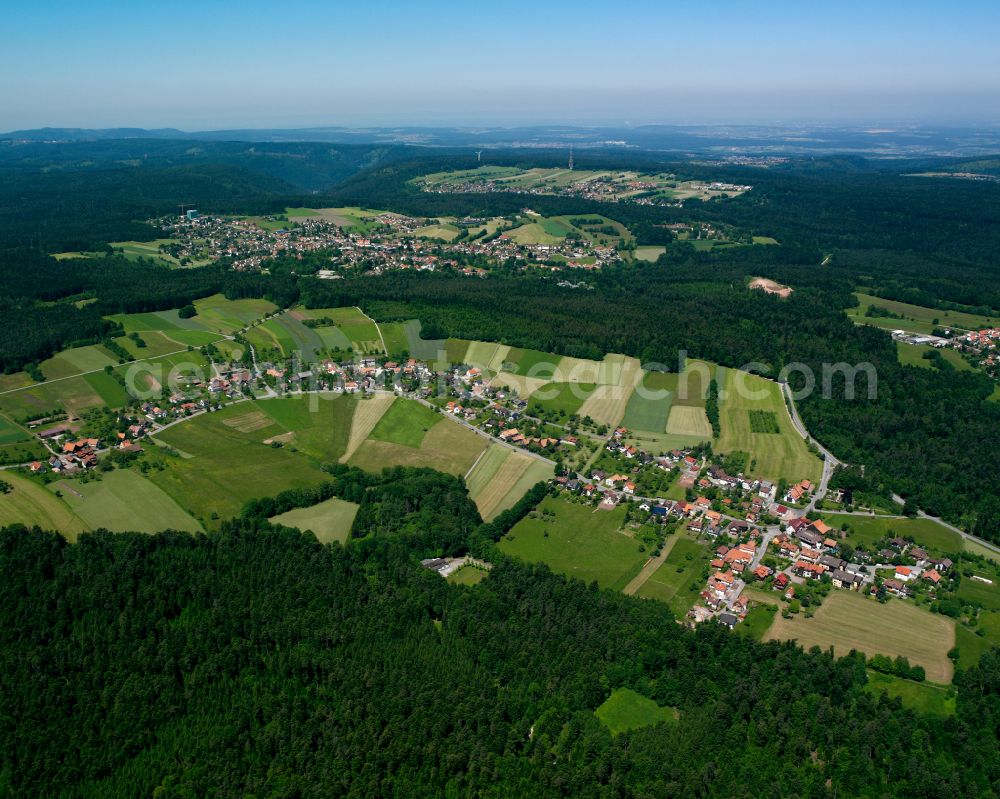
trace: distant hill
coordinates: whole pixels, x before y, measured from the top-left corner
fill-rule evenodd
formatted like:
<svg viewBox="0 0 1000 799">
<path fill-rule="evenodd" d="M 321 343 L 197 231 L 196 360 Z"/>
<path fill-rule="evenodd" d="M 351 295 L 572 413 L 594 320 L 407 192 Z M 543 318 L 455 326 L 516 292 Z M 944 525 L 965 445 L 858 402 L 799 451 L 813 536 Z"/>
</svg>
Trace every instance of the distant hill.
<svg viewBox="0 0 1000 799">
<path fill-rule="evenodd" d="M 325 143 L 367 145 L 419 145 L 439 147 L 530 148 L 550 146 L 596 148 L 644 149 L 716 156 L 851 153 L 872 157 L 943 156 L 970 158 L 1000 152 L 1000 127 L 975 128 L 928 126 L 880 128 L 840 125 L 729 126 L 652 124 L 637 126 L 562 126 L 341 127 L 238 129 L 187 132 L 171 128 L 148 130 L 137 128 L 86 129 L 78 128 L 47 128 L 0 133 L 0 141 L 25 142 L 74 142 L 142 139 L 290 143 Z"/>
</svg>

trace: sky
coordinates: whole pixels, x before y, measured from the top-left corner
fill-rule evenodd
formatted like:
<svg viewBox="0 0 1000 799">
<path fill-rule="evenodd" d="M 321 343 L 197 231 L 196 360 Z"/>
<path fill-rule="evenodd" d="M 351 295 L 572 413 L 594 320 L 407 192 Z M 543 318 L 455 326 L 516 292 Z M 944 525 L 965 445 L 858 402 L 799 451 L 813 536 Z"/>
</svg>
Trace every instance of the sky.
<svg viewBox="0 0 1000 799">
<path fill-rule="evenodd" d="M 186 130 L 326 126 L 596 124 L 985 123 L 1000 124 L 1000 0 L 838 0 L 690 0 L 546 1 L 493 3 L 368 0 L 349 2 L 177 0 L 93 0 L 86 2 L 0 0 L 0 131 L 42 127 L 174 127 Z"/>
</svg>

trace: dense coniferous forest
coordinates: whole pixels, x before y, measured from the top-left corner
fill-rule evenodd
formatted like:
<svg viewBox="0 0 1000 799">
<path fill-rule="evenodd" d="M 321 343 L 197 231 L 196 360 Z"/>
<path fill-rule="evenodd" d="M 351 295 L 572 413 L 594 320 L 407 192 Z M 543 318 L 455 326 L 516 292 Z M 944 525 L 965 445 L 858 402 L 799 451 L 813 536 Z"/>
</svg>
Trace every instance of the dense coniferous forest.
<svg viewBox="0 0 1000 799">
<path fill-rule="evenodd" d="M 691 632 L 674 624 L 667 606 L 611 593 L 499 557 L 490 577 L 474 589 L 451 586 L 412 557 L 429 544 L 418 534 L 369 538 L 348 548 L 320 545 L 310 536 L 245 519 L 212 536 L 87 534 L 74 546 L 53 534 L 16 528 L 0 532 L 0 697 L 0 790 L 7 796 L 440 796 L 913 797 L 982 797 L 995 795 L 1000 779 L 995 723 L 1000 710 L 1000 663 L 994 653 L 958 677 L 958 713 L 947 721 L 920 715 L 864 691 L 864 659 L 803 652 L 790 644 L 761 644 L 709 624 Z M 674 723 L 612 737 L 591 712 L 619 686 L 628 686 L 681 713 Z"/>
</svg>

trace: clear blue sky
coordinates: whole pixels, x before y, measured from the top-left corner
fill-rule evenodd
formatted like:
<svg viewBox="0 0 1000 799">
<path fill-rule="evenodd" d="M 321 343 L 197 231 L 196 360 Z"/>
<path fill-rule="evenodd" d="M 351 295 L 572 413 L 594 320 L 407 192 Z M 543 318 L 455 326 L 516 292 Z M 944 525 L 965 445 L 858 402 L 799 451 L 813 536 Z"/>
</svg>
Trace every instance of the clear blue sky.
<svg viewBox="0 0 1000 799">
<path fill-rule="evenodd" d="M 170 0 L 5 2 L 0 27 L 0 130 L 45 126 L 170 126 L 190 129 L 327 125 L 584 123 L 865 121 L 1000 122 L 1000 0 L 867 0 L 779 0 L 621 0 L 617 1 L 515 0 L 501 4 L 373 0 L 366 2 Z"/>
</svg>

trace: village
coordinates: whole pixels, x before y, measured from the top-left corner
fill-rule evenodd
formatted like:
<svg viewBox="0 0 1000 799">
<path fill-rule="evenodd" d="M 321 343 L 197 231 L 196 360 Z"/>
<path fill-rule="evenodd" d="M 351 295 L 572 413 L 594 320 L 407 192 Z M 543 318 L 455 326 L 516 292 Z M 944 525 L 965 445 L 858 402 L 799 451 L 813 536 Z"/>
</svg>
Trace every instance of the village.
<svg viewBox="0 0 1000 799">
<path fill-rule="evenodd" d="M 160 245 L 163 252 L 181 263 L 223 261 L 236 271 L 266 271 L 272 259 L 287 257 L 303 259 L 311 255 L 317 278 L 338 279 L 351 274 L 377 275 L 392 270 L 440 271 L 450 269 L 469 276 L 484 276 L 496 266 L 598 269 L 622 261 L 622 255 L 613 242 L 602 244 L 582 236 L 567 236 L 563 241 L 519 241 L 508 233 L 518 226 L 518 220 L 469 217 L 449 222 L 447 228 L 434 219 L 419 219 L 395 213 L 373 212 L 359 219 L 333 221 L 323 216 L 295 216 L 277 215 L 250 219 L 188 213 L 151 221 L 166 232 L 171 241 Z"/>
</svg>

